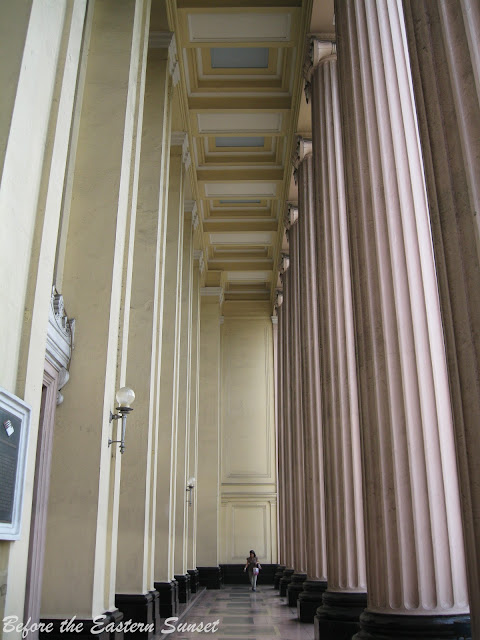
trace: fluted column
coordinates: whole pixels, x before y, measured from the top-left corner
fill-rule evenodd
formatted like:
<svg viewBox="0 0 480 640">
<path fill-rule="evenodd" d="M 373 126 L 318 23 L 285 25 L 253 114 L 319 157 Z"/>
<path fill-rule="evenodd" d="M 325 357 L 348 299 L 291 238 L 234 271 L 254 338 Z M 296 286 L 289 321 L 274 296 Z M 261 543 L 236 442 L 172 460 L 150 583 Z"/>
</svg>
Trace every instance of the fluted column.
<svg viewBox="0 0 480 640">
<path fill-rule="evenodd" d="M 447 638 L 468 637 L 468 606 L 454 442 L 442 329 L 422 167 L 400 2 L 387 0 L 363 3 L 344 0 L 336 3 L 337 47 L 342 91 L 341 102 L 346 162 L 347 206 L 352 265 L 356 328 L 357 364 L 359 374 L 366 533 L 368 608 L 360 617 L 361 629 L 355 639 L 440 636 Z"/>
<path fill-rule="evenodd" d="M 319 291 L 322 343 L 325 456 L 327 505 L 328 589 L 323 598 L 323 604 L 316 617 L 316 636 L 326 640 L 351 635 L 359 629 L 359 617 L 366 604 L 366 574 L 359 416 L 351 274 L 345 197 L 343 151 L 342 153 L 337 68 L 334 44 L 313 39 L 312 43 L 309 91 L 312 105 L 313 155 L 314 180 L 316 187 L 316 215 L 312 226 L 318 252 Z"/>
<path fill-rule="evenodd" d="M 478 427 L 480 412 L 480 334 L 478 330 L 480 319 L 480 246 L 478 213 L 480 209 L 480 89 L 479 57 L 480 45 L 480 8 L 477 1 L 428 0 L 420 2 L 404 0 L 404 7 L 414 89 L 424 161 L 427 191 L 444 329 L 459 469 L 473 636 L 480 635 L 480 457 L 480 431 Z"/>
<path fill-rule="evenodd" d="M 283 255 L 282 260 L 283 306 L 283 316 L 282 320 L 283 330 L 283 363 L 282 367 L 283 397 L 283 457 L 281 461 L 283 468 L 283 483 L 284 487 L 283 508 L 284 519 L 283 524 L 283 530 L 285 546 L 282 561 L 286 568 L 279 584 L 279 591 L 281 596 L 286 596 L 287 588 L 294 570 L 295 554 L 294 550 L 295 538 L 295 519 L 294 510 L 295 506 L 293 474 L 294 473 L 292 455 L 292 394 L 293 374 L 291 365 L 292 353 L 291 306 L 293 305 L 291 281 L 290 260 L 289 255 Z M 289 231 L 287 231 L 287 239 L 289 236 Z"/>
<path fill-rule="evenodd" d="M 302 361 L 300 316 L 302 308 L 300 292 L 300 255 L 298 217 L 298 207 L 290 207 L 288 214 L 289 233 L 290 277 L 289 312 L 290 318 L 290 359 L 289 366 L 291 370 L 291 423 L 290 427 L 292 452 L 291 464 L 293 492 L 293 507 L 292 514 L 295 522 L 293 530 L 294 540 L 293 566 L 295 570 L 287 591 L 289 606 L 295 606 L 300 592 L 303 590 L 302 584 L 306 579 L 305 516 L 306 512 L 305 495 L 304 456 L 303 411 L 302 384 Z"/>
<path fill-rule="evenodd" d="M 304 431 L 305 491 L 305 501 L 308 506 L 306 513 L 306 567 L 308 579 L 303 586 L 303 590 L 299 597 L 298 608 L 299 618 L 303 621 L 313 622 L 316 610 L 321 605 L 323 593 L 327 586 L 327 553 L 326 549 L 327 537 L 325 513 L 324 463 L 322 424 L 321 379 L 321 357 L 318 297 L 319 291 L 315 230 L 315 221 L 317 214 L 315 210 L 312 147 L 311 141 L 299 139 L 298 144 L 297 172 L 298 178 L 298 219 L 300 251 L 299 269 L 300 294 L 302 302 L 301 324 L 302 380 L 302 395 Z"/>
</svg>

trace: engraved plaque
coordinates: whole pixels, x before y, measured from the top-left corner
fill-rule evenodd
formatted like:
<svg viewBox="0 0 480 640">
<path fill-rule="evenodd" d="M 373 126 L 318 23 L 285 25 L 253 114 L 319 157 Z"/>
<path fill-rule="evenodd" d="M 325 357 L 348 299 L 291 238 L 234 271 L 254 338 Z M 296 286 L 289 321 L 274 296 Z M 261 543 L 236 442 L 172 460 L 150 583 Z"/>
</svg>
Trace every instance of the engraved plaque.
<svg viewBox="0 0 480 640">
<path fill-rule="evenodd" d="M 24 483 L 26 450 L 28 439 L 30 412 L 30 407 L 20 399 L 0 387 L 0 539 L 18 539 L 20 532 L 20 523 Z"/>
<path fill-rule="evenodd" d="M 0 408 L 0 515 L 0 522 L 5 523 L 12 523 L 13 515 L 13 509 L 19 449 L 19 442 L 21 431 L 21 421 L 13 414 Z"/>
</svg>

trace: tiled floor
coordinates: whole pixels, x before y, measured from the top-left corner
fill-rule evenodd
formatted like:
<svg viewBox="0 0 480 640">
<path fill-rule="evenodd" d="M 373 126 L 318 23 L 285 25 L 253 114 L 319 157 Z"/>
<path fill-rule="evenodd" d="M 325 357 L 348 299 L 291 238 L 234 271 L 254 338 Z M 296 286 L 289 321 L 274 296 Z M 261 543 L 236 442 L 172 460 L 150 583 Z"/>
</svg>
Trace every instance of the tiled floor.
<svg viewBox="0 0 480 640">
<path fill-rule="evenodd" d="M 218 590 L 208 590 L 200 597 L 198 602 L 187 612 L 184 619 L 179 622 L 171 621 L 171 625 L 183 624 L 196 625 L 219 621 L 216 626 L 217 630 L 213 635 L 210 627 L 209 632 L 192 630 L 181 632 L 172 630 L 171 626 L 164 626 L 170 633 L 160 634 L 160 638 L 168 640 L 211 638 L 219 640 L 314 640 L 314 625 L 298 622 L 296 609 L 289 607 L 285 598 L 280 598 L 277 591 L 270 585 L 258 586 L 256 592 L 252 592 L 248 584 L 244 586 L 228 586 Z"/>
</svg>

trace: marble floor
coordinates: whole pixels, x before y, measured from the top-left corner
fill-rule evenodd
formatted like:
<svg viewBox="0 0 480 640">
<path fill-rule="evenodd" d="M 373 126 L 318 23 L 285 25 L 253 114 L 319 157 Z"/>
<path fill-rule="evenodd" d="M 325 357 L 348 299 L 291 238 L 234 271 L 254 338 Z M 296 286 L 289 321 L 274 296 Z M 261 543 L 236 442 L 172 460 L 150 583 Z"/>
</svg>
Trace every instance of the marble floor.
<svg viewBox="0 0 480 640">
<path fill-rule="evenodd" d="M 252 592 L 248 584 L 226 586 L 219 590 L 207 590 L 180 621 L 172 621 L 167 625 L 165 621 L 163 627 L 169 633 L 162 633 L 156 638 L 167 639 L 197 639 L 213 637 L 218 640 L 314 640 L 314 624 L 301 623 L 298 619 L 296 609 L 289 607 L 286 598 L 281 598 L 272 585 L 258 585 L 256 592 Z M 196 625 L 196 630 L 185 631 L 173 630 L 174 625 Z M 216 626 L 205 628 L 205 624 L 217 622 Z"/>
</svg>

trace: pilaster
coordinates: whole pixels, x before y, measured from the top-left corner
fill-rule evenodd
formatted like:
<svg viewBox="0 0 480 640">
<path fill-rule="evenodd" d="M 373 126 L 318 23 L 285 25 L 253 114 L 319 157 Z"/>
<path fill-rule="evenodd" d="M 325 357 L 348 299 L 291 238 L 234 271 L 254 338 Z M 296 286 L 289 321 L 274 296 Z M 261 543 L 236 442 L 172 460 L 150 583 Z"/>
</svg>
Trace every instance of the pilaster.
<svg viewBox="0 0 480 640">
<path fill-rule="evenodd" d="M 166 163 L 163 147 L 168 145 L 166 126 L 162 126 L 168 118 L 169 101 L 168 88 L 169 83 L 167 49 L 163 48 L 163 55 L 161 50 L 148 51 L 139 178 L 138 202 L 135 225 L 135 240 L 132 275 L 132 291 L 130 309 L 130 330 L 128 340 L 127 379 L 136 392 L 135 412 L 130 419 L 135 422 L 135 436 L 128 439 L 126 453 L 122 459 L 118 536 L 118 564 L 116 578 L 116 603 L 126 603 L 134 621 L 144 622 L 147 616 L 154 617 L 153 577 L 152 572 L 153 554 L 149 539 L 154 523 L 156 449 L 154 444 L 157 428 L 156 396 L 158 383 L 157 368 L 161 361 L 160 320 L 162 303 L 162 263 L 164 259 L 166 214 L 161 186 L 165 180 Z M 141 620 L 133 617 L 137 610 Z"/>
<path fill-rule="evenodd" d="M 190 416 L 191 389 L 190 385 L 191 359 L 192 301 L 193 251 L 193 234 L 192 211 L 184 210 L 182 273 L 181 309 L 179 359 L 178 416 L 176 489 L 177 496 L 175 532 L 175 557 L 174 568 L 175 574 L 185 576 L 187 571 L 187 537 L 189 509 L 187 502 L 187 483 L 189 475 Z M 185 581 L 178 578 L 179 584 L 183 586 Z M 189 587 L 180 591 L 189 594 Z"/>
<path fill-rule="evenodd" d="M 168 210 L 165 251 L 162 332 L 162 350 L 160 384 L 160 407 L 158 444 L 156 502 L 155 580 L 167 584 L 174 576 L 176 508 L 177 452 L 180 342 L 183 247 L 184 209 L 184 171 L 180 147 L 172 141 L 169 172 Z M 184 500 L 183 493 L 177 499 Z"/>
<path fill-rule="evenodd" d="M 133 240 L 132 235 L 138 173 L 138 153 L 143 107 L 144 75 L 149 14 L 146 3 L 130 0 L 119 5 L 108 1 L 94 7 L 78 140 L 62 292 L 83 330 L 76 333 L 75 356 L 70 372 L 69 392 L 56 415 L 44 578 L 42 597 L 42 611 L 45 618 L 76 618 L 87 621 L 108 611 L 116 617 L 115 594 L 116 554 L 120 468 L 120 456 L 117 448 L 108 446 L 108 439 L 117 439 L 118 424 L 109 422 L 110 411 L 114 409 L 115 391 L 126 383 L 126 365 Z"/>
<path fill-rule="evenodd" d="M 223 291 L 221 287 L 203 287 L 201 291 L 200 348 L 199 413 L 198 436 L 198 480 L 196 494 L 198 504 L 197 517 L 197 567 L 200 572 L 200 582 L 210 588 L 218 588 L 220 584 L 220 569 L 218 565 L 218 534 L 220 506 L 219 501 L 220 471 L 220 367 L 221 363 L 220 340 L 220 330 L 221 306 L 223 302 Z"/>
</svg>

